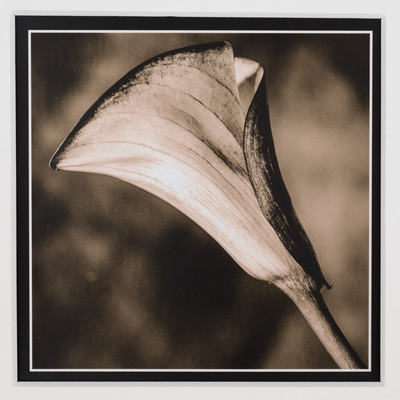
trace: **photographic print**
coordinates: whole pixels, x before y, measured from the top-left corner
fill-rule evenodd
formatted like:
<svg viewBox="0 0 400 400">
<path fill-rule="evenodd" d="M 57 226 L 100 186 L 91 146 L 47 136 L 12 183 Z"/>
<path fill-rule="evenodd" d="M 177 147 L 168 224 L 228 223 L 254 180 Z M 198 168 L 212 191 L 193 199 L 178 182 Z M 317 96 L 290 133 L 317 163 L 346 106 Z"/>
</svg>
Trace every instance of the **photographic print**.
<svg viewBox="0 0 400 400">
<path fill-rule="evenodd" d="M 380 371 L 380 20 L 369 19 L 93 17 L 16 16 L 18 245 L 18 380 L 166 381 L 378 381 Z"/>
</svg>

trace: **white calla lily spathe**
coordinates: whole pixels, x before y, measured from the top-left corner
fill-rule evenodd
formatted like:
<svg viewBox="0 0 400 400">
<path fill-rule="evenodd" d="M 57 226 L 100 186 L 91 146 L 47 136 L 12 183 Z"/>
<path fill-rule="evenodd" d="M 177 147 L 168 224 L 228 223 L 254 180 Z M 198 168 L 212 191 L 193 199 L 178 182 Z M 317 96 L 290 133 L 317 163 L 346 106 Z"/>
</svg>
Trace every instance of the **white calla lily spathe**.
<svg viewBox="0 0 400 400">
<path fill-rule="evenodd" d="M 319 291 L 321 287 L 328 286 L 322 274 L 311 245 L 295 214 L 280 173 L 275 154 L 269 120 L 263 68 L 254 61 L 234 57 L 232 47 L 227 43 L 214 43 L 181 49 L 158 56 L 135 68 L 114 85 L 91 107 L 57 150 L 50 163 L 53 169 L 89 172 L 109 175 L 128 182 L 154 194 L 169 203 L 188 216 L 218 241 L 221 245 L 244 270 L 252 276 L 275 284 L 293 299 L 339 366 L 343 368 L 360 368 L 364 367 L 336 325 L 325 306 Z"/>
</svg>

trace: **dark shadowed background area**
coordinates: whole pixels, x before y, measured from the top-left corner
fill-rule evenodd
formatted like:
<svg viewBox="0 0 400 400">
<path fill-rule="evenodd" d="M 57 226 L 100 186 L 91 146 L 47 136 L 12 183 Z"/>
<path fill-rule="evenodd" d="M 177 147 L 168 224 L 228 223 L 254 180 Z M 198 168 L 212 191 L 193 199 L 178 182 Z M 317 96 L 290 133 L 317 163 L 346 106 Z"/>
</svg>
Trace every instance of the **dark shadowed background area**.
<svg viewBox="0 0 400 400">
<path fill-rule="evenodd" d="M 52 154 L 88 108 L 116 81 L 138 64 L 162 52 L 198 43 L 226 40 L 232 44 L 236 55 L 253 59 L 261 63 L 266 71 L 272 127 L 280 167 L 296 210 L 314 246 L 324 275 L 333 288 L 324 292 L 324 297 L 339 326 L 364 361 L 368 362 L 369 208 L 369 37 L 365 35 L 170 34 L 128 33 L 114 34 L 32 33 L 32 152 L 33 270 L 33 368 L 336 368 L 333 362 L 296 308 L 286 296 L 270 284 L 255 280 L 242 271 L 211 237 L 182 214 L 155 197 L 133 186 L 109 177 L 90 174 L 53 171 L 47 166 Z"/>
</svg>

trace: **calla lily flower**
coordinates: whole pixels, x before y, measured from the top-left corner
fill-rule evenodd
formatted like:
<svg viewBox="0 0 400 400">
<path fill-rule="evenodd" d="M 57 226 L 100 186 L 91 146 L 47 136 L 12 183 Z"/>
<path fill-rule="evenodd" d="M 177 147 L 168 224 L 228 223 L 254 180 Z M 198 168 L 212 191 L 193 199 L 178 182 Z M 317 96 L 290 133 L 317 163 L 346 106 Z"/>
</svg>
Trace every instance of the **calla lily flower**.
<svg viewBox="0 0 400 400">
<path fill-rule="evenodd" d="M 275 152 L 269 118 L 264 70 L 256 61 L 234 57 L 233 50 L 229 43 L 221 42 L 180 49 L 157 56 L 133 69 L 107 91 L 86 113 L 57 150 L 50 163 L 53 169 L 88 172 L 109 175 L 133 184 L 163 199 L 188 216 L 218 241 L 244 271 L 254 277 L 275 284 L 293 299 L 341 368 L 364 368 L 362 364 L 334 322 L 322 300 L 320 288 L 329 286 L 323 276 L 311 244 L 295 213 L 280 172 Z"/>
</svg>

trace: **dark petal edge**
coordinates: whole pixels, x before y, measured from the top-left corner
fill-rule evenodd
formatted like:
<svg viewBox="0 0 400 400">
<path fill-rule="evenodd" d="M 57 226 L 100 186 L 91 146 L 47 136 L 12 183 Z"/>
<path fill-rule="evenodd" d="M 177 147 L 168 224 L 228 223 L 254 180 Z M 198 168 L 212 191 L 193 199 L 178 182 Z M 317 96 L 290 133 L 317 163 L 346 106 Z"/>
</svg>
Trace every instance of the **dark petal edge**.
<svg viewBox="0 0 400 400">
<path fill-rule="evenodd" d="M 330 288 L 322 273 L 313 248 L 310 241 L 295 212 L 292 202 L 281 175 L 275 152 L 270 121 L 265 78 L 263 77 L 247 113 L 244 130 L 244 152 L 248 173 L 260 208 L 265 217 L 274 229 L 279 238 L 291 255 L 304 270 L 309 275 L 313 278 L 319 288 L 325 287 Z"/>
<path fill-rule="evenodd" d="M 177 49 L 160 54 L 147 60 L 130 71 L 120 79 L 105 92 L 88 110 L 83 116 L 78 123 L 72 130 L 53 155 L 49 163 L 50 168 L 56 170 L 59 163 L 63 158 L 65 153 L 73 142 L 77 133 L 94 118 L 97 110 L 106 100 L 110 98 L 116 93 L 120 92 L 126 83 L 135 78 L 137 74 L 143 70 L 147 66 L 177 54 L 190 53 L 201 53 L 210 50 L 222 50 L 227 47 L 232 48 L 229 42 L 213 42 L 212 43 L 208 43 L 190 46 Z"/>
</svg>

